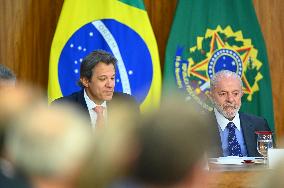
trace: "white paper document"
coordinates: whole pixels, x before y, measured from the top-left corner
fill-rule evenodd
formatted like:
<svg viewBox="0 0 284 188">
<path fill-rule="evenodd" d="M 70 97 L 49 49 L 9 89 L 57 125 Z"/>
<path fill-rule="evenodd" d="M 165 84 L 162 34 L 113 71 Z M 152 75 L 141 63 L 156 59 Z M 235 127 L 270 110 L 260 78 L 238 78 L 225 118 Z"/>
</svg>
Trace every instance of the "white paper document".
<svg viewBox="0 0 284 188">
<path fill-rule="evenodd" d="M 210 160 L 210 162 L 215 164 L 230 165 L 241 165 L 245 163 L 259 163 L 264 160 L 262 159 L 264 158 L 258 157 L 243 157 L 233 156 L 229 156 L 227 157 L 223 157 L 215 158 L 214 160 Z"/>
</svg>

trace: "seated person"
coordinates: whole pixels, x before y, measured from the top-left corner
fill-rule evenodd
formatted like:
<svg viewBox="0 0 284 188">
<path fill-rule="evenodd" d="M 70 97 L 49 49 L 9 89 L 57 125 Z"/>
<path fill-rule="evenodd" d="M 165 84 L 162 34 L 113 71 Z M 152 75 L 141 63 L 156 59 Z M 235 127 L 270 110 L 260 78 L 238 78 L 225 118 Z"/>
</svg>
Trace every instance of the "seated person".
<svg viewBox="0 0 284 188">
<path fill-rule="evenodd" d="M 270 131 L 267 121 L 263 118 L 245 113 L 238 112 L 241 106 L 241 98 L 243 95 L 241 78 L 235 73 L 227 70 L 222 70 L 214 75 L 210 83 L 210 94 L 211 100 L 214 106 L 214 111 L 216 126 L 212 128 L 212 137 L 213 139 L 211 143 L 216 145 L 211 146 L 211 150 L 209 155 L 210 157 L 231 156 L 260 156 L 257 150 L 257 135 L 254 133 L 257 131 Z"/>
<path fill-rule="evenodd" d="M 110 54 L 102 50 L 97 50 L 90 53 L 82 62 L 80 69 L 80 79 L 79 84 L 83 89 L 68 96 L 57 99 L 52 103 L 70 102 L 80 107 L 90 118 L 93 127 L 97 127 L 102 125 L 106 117 L 110 115 L 109 113 L 111 108 L 121 102 L 123 102 L 131 106 L 131 109 L 139 114 L 139 107 L 134 98 L 127 94 L 114 92 L 115 80 L 115 68 L 117 60 Z"/>
</svg>

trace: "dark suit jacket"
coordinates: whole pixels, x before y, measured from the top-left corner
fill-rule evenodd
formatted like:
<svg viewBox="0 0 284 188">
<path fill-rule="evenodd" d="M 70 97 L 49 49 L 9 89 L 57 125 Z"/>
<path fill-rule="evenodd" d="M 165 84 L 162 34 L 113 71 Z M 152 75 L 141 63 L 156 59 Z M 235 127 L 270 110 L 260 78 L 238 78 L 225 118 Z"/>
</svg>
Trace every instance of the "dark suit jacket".
<svg viewBox="0 0 284 188">
<path fill-rule="evenodd" d="M 136 101 L 131 95 L 123 93 L 114 92 L 112 99 L 113 100 L 107 101 L 108 115 L 109 116 L 111 116 L 112 109 L 116 107 L 115 106 L 120 104 L 121 103 L 128 105 L 128 110 L 129 108 L 132 112 L 132 114 L 134 114 L 139 115 L 140 113 L 139 106 Z M 69 103 L 74 105 L 78 108 L 82 110 L 88 117 L 90 119 L 89 113 L 86 102 L 84 96 L 84 90 L 80 90 L 82 91 L 75 92 L 68 96 L 62 97 L 57 99 L 52 102 L 52 106 L 54 104 Z"/>
<path fill-rule="evenodd" d="M 247 154 L 249 157 L 262 156 L 258 153 L 257 148 L 257 135 L 254 133 L 257 131 L 270 131 L 267 121 L 264 118 L 240 112 L 239 114 L 240 118 L 240 122 L 247 150 Z M 211 139 L 209 151 L 209 157 L 219 157 L 223 156 L 223 152 L 222 148 L 220 135 L 219 133 L 217 121 L 215 116 L 213 112 L 214 119 L 212 116 L 212 121 L 214 121 L 214 123 L 212 127 L 212 129 L 210 129 L 211 135 Z"/>
</svg>

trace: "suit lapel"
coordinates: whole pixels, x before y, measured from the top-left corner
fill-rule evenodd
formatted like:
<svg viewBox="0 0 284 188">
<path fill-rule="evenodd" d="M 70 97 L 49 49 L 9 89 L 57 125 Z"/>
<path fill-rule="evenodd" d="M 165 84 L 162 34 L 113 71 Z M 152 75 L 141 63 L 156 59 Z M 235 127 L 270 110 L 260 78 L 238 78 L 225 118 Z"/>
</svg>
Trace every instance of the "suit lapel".
<svg viewBox="0 0 284 188">
<path fill-rule="evenodd" d="M 84 90 L 81 90 L 77 98 L 77 102 L 80 103 L 85 110 L 88 110 L 86 102 L 84 96 Z"/>
<path fill-rule="evenodd" d="M 240 113 L 240 120 L 242 131 L 244 136 L 244 140 L 246 144 L 247 151 L 248 156 L 256 156 L 259 154 L 256 151 L 256 147 L 257 147 L 256 143 L 255 134 L 255 130 L 253 125 L 249 119 L 249 118 L 244 115 L 245 114 Z"/>
<path fill-rule="evenodd" d="M 91 123 L 91 119 L 87 105 L 84 97 L 84 89 L 82 89 L 78 95 L 76 101 L 77 99 L 77 103 L 79 103 L 81 105 L 82 109 L 83 111 L 84 109 L 85 114 L 88 114 L 88 116 Z"/>
<path fill-rule="evenodd" d="M 117 95 L 115 91 L 113 94 L 112 100 L 106 101 L 107 109 L 107 120 L 109 120 L 109 117 L 113 116 L 109 114 L 112 114 L 113 108 L 115 107 L 115 103 L 116 97 Z"/>
</svg>

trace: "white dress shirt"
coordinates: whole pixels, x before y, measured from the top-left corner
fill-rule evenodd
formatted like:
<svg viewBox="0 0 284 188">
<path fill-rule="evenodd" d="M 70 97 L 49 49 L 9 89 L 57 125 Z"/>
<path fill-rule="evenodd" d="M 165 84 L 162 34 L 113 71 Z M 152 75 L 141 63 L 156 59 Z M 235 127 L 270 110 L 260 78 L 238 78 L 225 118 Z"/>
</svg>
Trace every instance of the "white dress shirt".
<svg viewBox="0 0 284 188">
<path fill-rule="evenodd" d="M 218 110 L 214 108 L 215 116 L 216 116 L 217 122 L 220 127 L 222 131 L 224 131 L 226 127 L 229 122 L 233 122 L 237 128 L 239 132 L 241 130 L 240 123 L 239 113 L 237 113 L 235 117 L 234 117 L 232 121 L 230 121 L 221 114 Z"/>
<path fill-rule="evenodd" d="M 227 156 L 229 155 L 228 146 L 228 136 L 229 132 L 227 128 L 226 128 L 228 123 L 231 122 L 233 122 L 235 125 L 237 129 L 235 129 L 236 136 L 241 148 L 241 152 L 243 156 L 247 156 L 247 151 L 243 133 L 241 128 L 240 121 L 239 113 L 236 114 L 232 121 L 230 121 L 221 114 L 218 110 L 214 108 L 214 111 L 215 115 L 218 125 L 219 132 L 221 140 L 223 153 L 223 156 Z"/>
<path fill-rule="evenodd" d="M 106 101 L 104 101 L 101 105 L 97 105 L 95 102 L 90 99 L 85 90 L 84 91 L 84 98 L 86 102 L 89 113 L 91 120 L 92 126 L 95 127 L 96 122 L 97 118 L 97 114 L 93 109 L 97 106 L 103 106 L 104 108 L 104 113 L 103 111 L 104 118 L 106 118 L 107 112 L 107 108 Z"/>
</svg>

